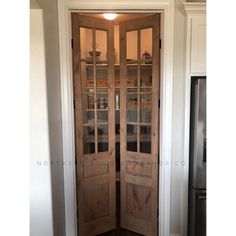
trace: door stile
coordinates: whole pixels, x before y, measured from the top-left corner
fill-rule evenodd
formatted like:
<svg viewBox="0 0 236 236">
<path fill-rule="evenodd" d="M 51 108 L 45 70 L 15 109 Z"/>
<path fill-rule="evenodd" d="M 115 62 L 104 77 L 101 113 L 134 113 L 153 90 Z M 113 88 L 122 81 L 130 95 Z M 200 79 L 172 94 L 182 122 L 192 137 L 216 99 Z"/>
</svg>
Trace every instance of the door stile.
<svg viewBox="0 0 236 236">
<path fill-rule="evenodd" d="M 126 78 L 127 73 L 126 64 L 126 38 L 125 31 L 121 26 L 120 29 L 120 138 L 120 151 L 121 155 L 120 182 L 120 188 L 121 196 L 125 191 L 125 174 L 124 176 L 125 171 L 126 159 L 125 153 L 126 147 L 126 137 L 127 139 L 126 130 Z M 125 199 L 121 197 L 121 225 L 124 225 L 126 221 L 126 214 L 124 214 L 126 208 L 126 204 Z"/>
<path fill-rule="evenodd" d="M 115 155 L 115 104 L 115 72 L 114 67 L 115 63 L 114 56 L 114 36 L 113 34 L 114 30 L 114 26 L 113 22 L 109 22 L 108 39 L 107 45 L 108 45 L 108 57 L 108 96 L 109 104 L 111 104 L 108 108 L 109 123 L 108 124 L 110 130 L 111 128 L 111 132 L 109 132 L 109 152 L 110 158 L 109 162 L 110 174 L 110 181 L 115 183 L 111 185 L 110 197 L 111 201 L 114 204 L 111 204 L 111 214 L 113 217 L 114 222 L 113 223 L 115 226 L 116 222 L 116 183 L 115 185 L 116 177 L 116 171 L 115 162 L 116 164 Z"/>
<path fill-rule="evenodd" d="M 75 122 L 75 127 L 82 127 L 83 114 L 79 111 L 82 111 L 82 102 L 81 104 L 80 99 L 82 96 L 82 81 L 80 72 L 81 70 L 81 65 L 80 60 L 81 56 L 80 51 L 80 33 L 78 25 L 78 19 L 77 15 L 73 14 L 72 17 L 72 21 L 73 43 L 74 41 L 73 50 L 73 74 L 74 92 L 75 114 L 74 118 Z M 81 179 L 80 178 L 83 174 L 83 164 L 82 157 L 83 143 L 82 139 L 83 135 L 83 129 L 75 129 L 75 141 L 76 163 L 76 168 L 77 172 L 76 177 L 77 184 L 76 182 L 77 188 L 77 207 L 82 205 L 83 197 L 83 196 L 80 183 Z M 79 227 L 79 221 L 78 219 L 82 218 L 84 210 L 83 208 L 80 208 L 80 210 L 77 209 L 78 215 L 77 213 L 78 220 L 77 218 L 78 229 Z"/>
<path fill-rule="evenodd" d="M 140 82 L 141 74 L 140 70 L 141 66 L 141 56 L 140 58 L 141 52 L 141 34 L 140 30 L 138 30 L 137 45 L 137 55 L 138 53 L 137 62 L 137 88 L 137 94 L 138 98 L 137 103 L 137 111 L 139 115 L 140 109 L 140 102 L 141 104 L 140 97 Z M 140 152 L 140 117 L 138 114 L 137 119 L 137 152 Z"/>
<path fill-rule="evenodd" d="M 153 66 L 153 73 L 152 77 L 155 78 L 159 78 L 159 79 L 153 80 L 153 87 L 152 100 L 156 102 L 152 104 L 152 113 L 157 115 L 152 115 L 152 140 L 153 138 L 152 147 L 152 178 L 154 185 L 153 190 L 152 188 L 153 193 L 153 197 L 158 200 L 152 202 L 152 220 L 153 232 L 158 232 L 158 225 L 156 221 L 156 218 L 158 221 L 158 210 L 159 196 L 158 192 L 159 186 L 159 163 L 158 159 L 159 147 L 159 138 L 160 134 L 159 129 L 159 110 L 158 106 L 160 95 L 160 40 L 160 27 L 158 27 L 158 19 L 160 23 L 160 19 L 153 18 L 154 23 L 153 31 Z"/>
</svg>

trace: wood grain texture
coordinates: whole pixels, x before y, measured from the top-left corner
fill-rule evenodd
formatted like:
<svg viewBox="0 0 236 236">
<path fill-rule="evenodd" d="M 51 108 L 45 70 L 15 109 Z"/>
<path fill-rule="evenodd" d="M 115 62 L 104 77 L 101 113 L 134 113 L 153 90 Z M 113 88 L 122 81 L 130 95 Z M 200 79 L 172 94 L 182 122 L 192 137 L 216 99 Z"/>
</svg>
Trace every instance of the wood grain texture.
<svg viewBox="0 0 236 236">
<path fill-rule="evenodd" d="M 121 70 L 120 74 L 121 94 L 121 179 L 121 227 L 146 235 L 155 236 L 158 234 L 158 180 L 159 168 L 158 164 L 159 142 L 159 114 L 158 105 L 160 86 L 160 51 L 159 47 L 160 31 L 160 14 L 155 15 L 120 23 L 120 53 Z M 136 31 L 138 36 L 137 39 L 137 50 L 138 54 L 137 67 L 137 89 L 138 98 L 137 105 L 132 109 L 137 109 L 138 114 L 137 125 L 137 132 L 138 142 L 141 138 L 140 129 L 141 122 L 139 116 L 139 112 L 142 104 L 140 100 L 140 72 L 142 68 L 141 65 L 141 37 L 140 30 L 150 28 L 152 29 L 152 54 L 152 71 L 151 104 L 149 105 L 152 110 L 151 117 L 151 153 L 149 154 L 141 152 L 139 143 L 137 146 L 137 152 L 133 151 L 127 151 L 127 110 L 127 93 L 126 89 L 127 73 L 129 69 L 126 62 L 127 56 L 127 32 Z"/>
<path fill-rule="evenodd" d="M 79 236 L 96 235 L 115 229 L 116 225 L 116 210 L 115 165 L 115 136 L 114 107 L 114 75 L 114 41 L 113 26 L 110 22 L 99 19 L 94 19 L 90 17 L 80 16 L 76 13 L 72 13 L 73 56 L 73 72 L 75 108 L 75 130 L 77 170 L 77 190 L 78 220 Z M 86 154 L 84 150 L 85 146 L 84 143 L 87 143 L 87 137 L 84 132 L 84 124 L 87 123 L 86 112 L 88 107 L 86 95 L 83 95 L 83 91 L 86 87 L 87 78 L 82 74 L 82 65 L 81 50 L 80 27 L 92 29 L 92 48 L 95 53 L 96 50 L 96 29 L 105 31 L 107 35 L 108 55 L 108 101 L 109 105 L 108 114 L 108 136 L 109 142 L 108 151 L 103 152 L 99 152 L 98 146 L 99 140 L 98 130 L 97 103 L 97 81 L 96 72 L 97 68 L 95 54 L 94 52 L 92 68 L 93 72 L 94 103 L 94 136 L 95 146 L 94 153 Z M 85 63 L 84 68 L 86 71 L 86 65 Z"/>
</svg>

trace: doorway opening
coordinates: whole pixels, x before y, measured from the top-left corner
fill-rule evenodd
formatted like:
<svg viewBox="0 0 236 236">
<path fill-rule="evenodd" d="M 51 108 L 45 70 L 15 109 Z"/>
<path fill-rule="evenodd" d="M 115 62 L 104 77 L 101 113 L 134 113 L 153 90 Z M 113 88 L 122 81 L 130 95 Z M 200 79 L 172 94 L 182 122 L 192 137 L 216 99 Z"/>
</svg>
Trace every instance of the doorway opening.
<svg viewBox="0 0 236 236">
<path fill-rule="evenodd" d="M 159 154 L 159 118 L 160 88 L 160 14 L 148 14 L 140 13 L 118 14 L 116 19 L 112 21 L 105 20 L 102 14 L 88 13 L 84 14 L 72 13 L 73 59 L 73 82 L 75 109 L 75 131 L 77 171 L 77 191 L 78 223 L 79 235 L 158 235 L 158 212 L 159 192 L 158 188 L 159 170 L 158 162 Z"/>
</svg>

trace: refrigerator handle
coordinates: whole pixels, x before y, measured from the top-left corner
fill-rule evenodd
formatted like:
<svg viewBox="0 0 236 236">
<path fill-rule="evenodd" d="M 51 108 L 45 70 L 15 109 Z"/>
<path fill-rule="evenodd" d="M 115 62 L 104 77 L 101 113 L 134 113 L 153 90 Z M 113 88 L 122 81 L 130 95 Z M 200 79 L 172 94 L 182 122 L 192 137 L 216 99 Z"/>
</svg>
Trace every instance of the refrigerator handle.
<svg viewBox="0 0 236 236">
<path fill-rule="evenodd" d="M 204 194 L 200 195 L 199 194 L 197 198 L 200 200 L 206 200 L 206 194 L 202 195 Z"/>
<path fill-rule="evenodd" d="M 203 163 L 206 163 L 206 138 L 204 138 L 203 141 Z"/>
</svg>

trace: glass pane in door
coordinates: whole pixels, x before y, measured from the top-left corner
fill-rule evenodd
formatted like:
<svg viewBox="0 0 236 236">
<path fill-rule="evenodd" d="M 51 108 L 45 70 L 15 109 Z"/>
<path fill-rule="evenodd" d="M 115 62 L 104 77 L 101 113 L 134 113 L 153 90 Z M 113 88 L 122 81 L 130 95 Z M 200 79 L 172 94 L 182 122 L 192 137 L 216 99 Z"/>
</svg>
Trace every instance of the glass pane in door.
<svg viewBox="0 0 236 236">
<path fill-rule="evenodd" d="M 131 31 L 126 33 L 127 45 L 127 63 L 130 64 L 137 63 L 138 54 L 137 51 L 137 45 L 138 31 Z"/>
<path fill-rule="evenodd" d="M 131 124 L 127 124 L 127 151 L 132 151 L 137 152 L 137 125 Z"/>
<path fill-rule="evenodd" d="M 97 132 L 98 134 L 98 152 L 104 152 L 108 151 L 109 138 L 108 135 L 108 124 L 104 124 L 100 125 L 98 124 Z"/>
<path fill-rule="evenodd" d="M 96 127 L 88 125 L 90 126 L 84 126 L 83 129 L 83 152 L 84 154 L 88 154 L 95 153 L 95 128 Z"/>
<path fill-rule="evenodd" d="M 95 71 L 94 71 L 96 79 L 96 101 L 97 105 L 96 114 L 97 146 L 97 152 L 104 152 L 108 151 L 109 145 L 109 129 L 108 124 L 109 120 L 108 113 L 109 102 L 108 95 L 108 81 L 107 50 L 107 32 L 103 30 L 95 30 L 95 36 L 96 40 L 94 53 L 96 58 Z"/>
<path fill-rule="evenodd" d="M 152 41 L 153 35 L 152 28 L 148 28 L 140 31 L 141 41 L 141 46 L 140 55 L 141 59 L 140 74 L 140 115 L 139 119 L 140 121 L 140 153 L 151 153 L 151 145 L 152 111 L 152 87 L 153 83 L 152 79 L 152 56 L 153 50 L 152 45 Z"/>
<path fill-rule="evenodd" d="M 141 33 L 141 48 L 142 60 L 142 64 L 147 64 L 145 65 L 152 64 L 152 28 L 148 28 L 146 29 L 141 30 L 140 35 Z M 151 39 L 151 43 L 150 41 Z"/>
<path fill-rule="evenodd" d="M 101 90 L 108 87 L 108 68 L 106 64 L 96 64 L 96 84 L 98 92 L 101 91 L 101 92 L 104 90 Z"/>
<path fill-rule="evenodd" d="M 152 84 L 152 65 L 150 64 L 145 64 L 143 65 L 142 63 L 140 70 L 140 84 L 141 88 L 151 88 Z"/>
<path fill-rule="evenodd" d="M 141 125 L 140 128 L 140 152 L 143 153 L 151 153 L 151 125 Z"/>
<path fill-rule="evenodd" d="M 80 52 L 81 60 L 83 61 L 87 61 L 87 63 L 92 63 L 92 59 L 93 59 L 89 53 L 90 50 L 91 52 L 92 44 L 92 29 L 80 27 Z"/>
<path fill-rule="evenodd" d="M 97 111 L 109 110 L 108 109 L 109 104 L 108 98 L 108 94 L 104 92 L 105 93 L 97 93 Z"/>
<path fill-rule="evenodd" d="M 96 63 L 99 64 L 103 63 L 107 63 L 107 32 L 103 30 L 97 30 L 95 31 L 96 43 L 95 47 L 96 49 Z"/>
<path fill-rule="evenodd" d="M 126 33 L 126 65 L 127 69 L 126 86 L 126 111 L 127 131 L 126 129 L 127 135 L 127 151 L 131 151 L 136 152 L 138 151 L 138 143 L 137 145 L 138 139 L 138 98 L 139 100 L 138 93 L 138 69 L 137 65 L 138 61 L 138 32 L 137 30 L 135 31 L 131 31 Z"/>
</svg>

